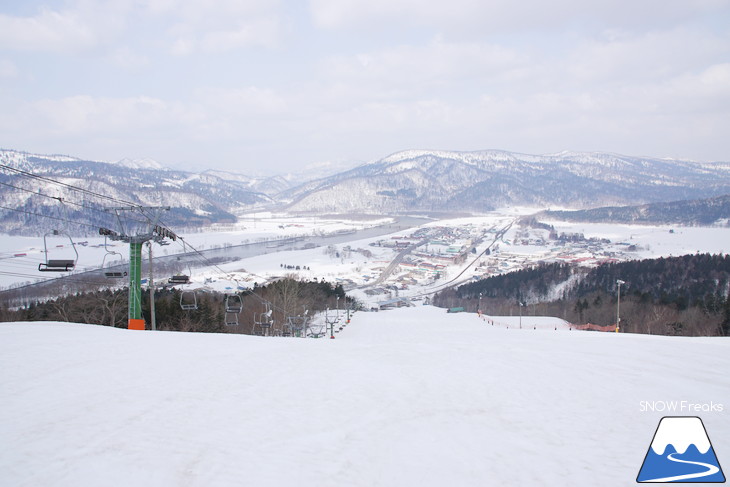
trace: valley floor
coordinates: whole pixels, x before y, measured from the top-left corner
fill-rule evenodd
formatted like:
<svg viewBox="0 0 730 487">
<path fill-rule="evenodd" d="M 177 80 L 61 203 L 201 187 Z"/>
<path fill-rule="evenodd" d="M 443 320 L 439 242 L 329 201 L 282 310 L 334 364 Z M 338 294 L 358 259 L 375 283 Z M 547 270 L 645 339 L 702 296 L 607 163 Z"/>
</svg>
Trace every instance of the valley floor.
<svg viewBox="0 0 730 487">
<path fill-rule="evenodd" d="M 534 213 L 536 209 L 510 208 L 482 216 L 433 221 L 407 216 L 364 221 L 341 218 L 306 218 L 283 215 L 260 215 L 254 220 L 185 235 L 185 246 L 179 241 L 168 246 L 154 246 L 156 285 L 165 285 L 172 274 L 190 274 L 191 284 L 179 288 L 190 290 L 214 290 L 222 292 L 252 287 L 287 276 L 305 280 L 322 280 L 343 285 L 345 290 L 369 308 L 397 297 L 421 299 L 450 286 L 526 268 L 541 262 L 560 262 L 583 266 L 595 266 L 601 263 L 697 253 L 727 253 L 730 231 L 728 227 L 684 227 L 548 222 L 553 228 L 525 224 L 519 218 Z M 12 306 L 57 295 L 61 286 L 69 284 L 64 293 L 100 287 L 120 287 L 128 284 L 126 279 L 106 280 L 98 269 L 104 264 L 125 262 L 115 270 L 124 271 L 128 268 L 128 250 L 124 244 L 108 242 L 106 249 L 101 237 L 75 240 L 79 256 L 77 268 L 68 274 L 38 272 L 38 264 L 44 261 L 43 239 L 5 236 L 0 241 L 0 289 L 21 286 L 24 302 L 14 301 Z M 71 252 L 62 240 L 59 247 L 49 243 L 49 258 L 62 258 Z M 58 277 L 49 281 L 49 288 L 22 287 L 27 284 Z M 528 304 L 552 296 L 528 298 Z"/>
</svg>

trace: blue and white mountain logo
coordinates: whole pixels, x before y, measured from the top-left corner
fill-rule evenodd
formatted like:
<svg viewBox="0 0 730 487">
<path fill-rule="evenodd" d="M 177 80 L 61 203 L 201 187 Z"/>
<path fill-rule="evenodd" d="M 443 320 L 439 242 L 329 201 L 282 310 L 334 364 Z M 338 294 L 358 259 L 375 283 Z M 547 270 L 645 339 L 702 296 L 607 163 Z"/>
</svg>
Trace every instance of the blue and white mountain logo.
<svg viewBox="0 0 730 487">
<path fill-rule="evenodd" d="M 704 425 L 699 417 L 664 417 L 660 421 L 637 478 L 637 483 L 653 483 L 666 482 L 689 483 L 699 482 L 704 483 L 724 483 L 726 480 L 706 431 Z"/>
</svg>

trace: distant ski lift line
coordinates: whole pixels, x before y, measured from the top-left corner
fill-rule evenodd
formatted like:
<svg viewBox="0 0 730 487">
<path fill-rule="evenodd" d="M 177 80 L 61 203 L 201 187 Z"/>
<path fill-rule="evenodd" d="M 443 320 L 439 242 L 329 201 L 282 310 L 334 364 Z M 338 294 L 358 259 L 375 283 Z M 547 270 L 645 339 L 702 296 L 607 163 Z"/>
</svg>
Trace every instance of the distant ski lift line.
<svg viewBox="0 0 730 487">
<path fill-rule="evenodd" d="M 45 197 L 51 199 L 60 200 L 60 197 L 52 196 L 38 191 L 41 190 L 32 190 L 9 184 L 4 182 L 0 182 L 0 185 L 2 185 L 22 191 L 26 192 L 32 195 Z M 79 207 L 96 211 L 103 212 L 100 208 L 97 208 L 70 201 L 66 198 L 62 198 L 64 203 Z"/>
<path fill-rule="evenodd" d="M 40 180 L 61 186 L 80 192 L 126 205 L 139 206 L 134 203 L 91 191 L 83 188 L 65 183 L 43 176 L 38 175 L 9 166 L 4 164 L 0 164 L 0 168 L 6 169 L 15 172 L 24 176 Z"/>
<path fill-rule="evenodd" d="M 129 206 L 140 211 L 144 208 L 138 204 L 128 201 L 116 198 L 52 179 L 8 166 L 4 164 L 0 164 L 0 168 L 12 171 L 25 177 L 31 178 L 68 188 L 68 189 Z M 206 265 L 214 267 L 223 274 L 227 276 L 229 275 L 217 265 L 210 263 L 208 259 L 199 251 L 169 229 L 170 228 L 161 221 L 159 227 L 168 230 L 170 235 L 164 235 L 174 240 L 173 235 L 179 238 L 183 243 L 183 247 L 188 246 L 193 250 L 193 252 L 202 258 Z M 91 224 L 62 219 L 11 208 L 0 206 L 0 208 L 57 220 L 98 229 L 98 225 L 91 225 Z M 42 270 L 47 271 L 57 271 L 66 272 L 71 269 L 69 259 L 65 259 L 67 262 L 53 262 L 54 266 L 47 266 Z M 263 298 L 254 292 L 251 293 L 262 302 L 266 302 Z M 73 262 L 73 267 L 75 267 L 79 254 Z M 287 314 L 285 310 L 276 308 Z M 143 222 L 139 220 L 133 220 L 139 223 Z M 62 198 L 55 198 L 60 201 Z M 47 265 L 52 262 L 46 262 Z"/>
</svg>

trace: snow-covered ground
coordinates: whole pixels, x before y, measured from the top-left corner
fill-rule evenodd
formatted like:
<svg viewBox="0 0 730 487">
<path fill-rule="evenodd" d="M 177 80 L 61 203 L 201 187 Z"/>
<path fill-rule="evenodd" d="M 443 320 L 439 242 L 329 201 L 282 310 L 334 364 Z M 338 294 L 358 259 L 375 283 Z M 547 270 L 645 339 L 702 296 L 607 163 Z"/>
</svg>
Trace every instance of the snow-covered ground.
<svg viewBox="0 0 730 487">
<path fill-rule="evenodd" d="M 105 265 L 115 265 L 122 261 L 128 262 L 128 245 L 122 242 L 107 241 L 102 237 L 47 236 L 45 245 L 43 237 L 25 237 L 0 235 L 0 288 L 59 277 L 57 273 L 43 273 L 38 271 L 38 265 L 46 260 L 44 250 L 48 247 L 48 259 L 77 259 L 71 243 L 75 244 L 78 257 L 76 272 L 98 269 Z M 258 242 L 271 241 L 279 239 L 306 236 L 331 234 L 342 231 L 358 230 L 388 223 L 393 219 L 387 217 L 367 220 L 352 220 L 333 218 L 306 218 L 259 213 L 242 218 L 238 224 L 213 227 L 201 232 L 180 233 L 186 244 L 179 240 L 166 246 L 154 245 L 154 256 L 167 256 L 191 251 L 191 247 L 200 251 Z"/>
<path fill-rule="evenodd" d="M 390 219 L 352 220 L 332 218 L 306 218 L 267 214 L 250 215 L 236 225 L 213 228 L 200 233 L 182 234 L 188 246 L 182 246 L 179 241 L 164 247 L 154 245 L 155 256 L 178 254 L 193 248 L 200 250 L 223 249 L 215 256 L 225 258 L 230 246 L 265 241 L 260 255 L 248 256 L 230 262 L 208 265 L 202 260 L 183 271 L 192 275 L 189 289 L 206 288 L 221 291 L 260 284 L 288 275 L 303 279 L 323 279 L 335 283 L 342 283 L 347 291 L 369 307 L 393 297 L 415 297 L 431 294 L 445 287 L 516 270 L 541 262 L 572 262 L 578 265 L 597 265 L 602 262 L 680 255 L 699 252 L 726 253 L 730 250 L 730 227 L 690 227 L 548 222 L 555 230 L 522 226 L 517 220 L 518 216 L 533 213 L 536 209 L 512 208 L 481 216 L 435 221 L 410 229 L 389 229 Z M 44 260 L 42 239 L 4 236 L 0 239 L 0 289 L 59 276 L 38 272 L 38 264 Z M 101 238 L 75 239 L 79 255 L 77 273 L 128 258 L 128 250 L 123 243 L 111 242 L 109 249 L 120 255 L 108 255 Z M 382 235 L 364 238 L 353 232 L 351 241 L 330 244 L 328 239 L 318 239 L 316 245 L 306 240 L 280 246 L 274 239 L 352 232 L 384 224 Z M 73 257 L 68 243 L 57 237 L 49 239 L 49 258 Z M 426 242 L 398 258 L 404 247 Z M 555 237 L 562 234 L 583 236 L 579 238 L 562 239 Z M 169 275 L 156 275 L 155 282 L 165 282 Z M 459 263 L 448 260 L 460 254 L 464 257 Z M 397 258 L 401 259 L 398 266 L 389 266 Z M 490 254 L 481 254 L 490 247 Z M 380 277 L 388 271 L 387 279 Z"/>
<path fill-rule="evenodd" d="M 88 325 L 53 323 L 0 323 L 0 485 L 15 486 L 317 486 L 612 486 L 633 484 L 661 416 L 701 416 L 721 465 L 730 465 L 730 340 L 723 338 L 664 337 L 493 326 L 473 315 L 420 306 L 379 313 L 357 313 L 335 340 L 283 338 L 165 332 L 142 332 Z M 680 410 L 659 412 L 646 407 L 677 400 Z"/>
</svg>

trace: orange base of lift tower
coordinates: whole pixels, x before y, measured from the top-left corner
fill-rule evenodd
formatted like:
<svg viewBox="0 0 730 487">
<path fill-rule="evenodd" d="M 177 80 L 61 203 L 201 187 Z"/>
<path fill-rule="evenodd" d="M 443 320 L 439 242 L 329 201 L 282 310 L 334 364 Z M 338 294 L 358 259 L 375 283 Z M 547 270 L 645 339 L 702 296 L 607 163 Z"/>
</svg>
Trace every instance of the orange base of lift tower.
<svg viewBox="0 0 730 487">
<path fill-rule="evenodd" d="M 145 330 L 145 323 L 144 319 L 128 319 L 128 329 L 131 330 Z"/>
</svg>

